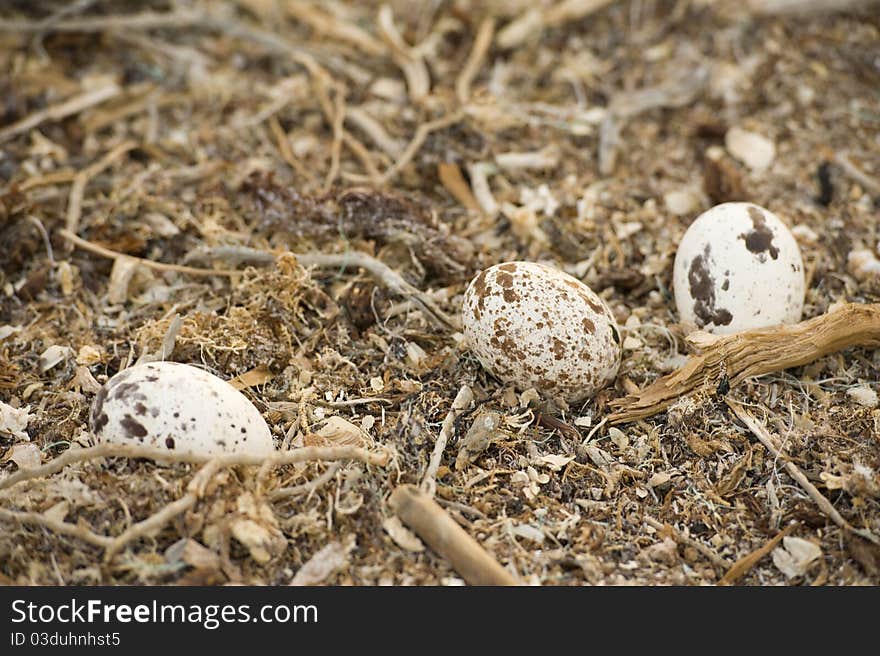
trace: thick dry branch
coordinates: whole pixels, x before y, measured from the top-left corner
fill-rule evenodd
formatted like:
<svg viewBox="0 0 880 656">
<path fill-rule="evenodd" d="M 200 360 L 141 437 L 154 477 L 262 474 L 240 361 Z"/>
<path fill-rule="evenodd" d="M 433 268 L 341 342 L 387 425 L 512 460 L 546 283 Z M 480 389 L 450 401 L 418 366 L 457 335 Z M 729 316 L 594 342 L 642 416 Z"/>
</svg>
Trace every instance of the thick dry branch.
<svg viewBox="0 0 880 656">
<path fill-rule="evenodd" d="M 717 385 L 724 370 L 732 387 L 748 378 L 766 374 L 805 364 L 827 355 L 852 346 L 880 347 L 880 304 L 856 304 L 850 302 L 815 318 L 792 325 L 785 325 L 717 337 L 701 332 L 688 336 L 688 341 L 703 351 L 690 357 L 682 368 L 657 380 L 642 391 L 610 402 L 617 410 L 608 417 L 610 423 L 615 424 L 647 417 L 663 411 L 681 397 L 697 390 L 707 384 Z"/>
<path fill-rule="evenodd" d="M 727 399 L 727 404 L 736 415 L 752 432 L 758 439 L 778 460 L 782 461 L 787 472 L 802 488 L 817 505 L 822 512 L 837 525 L 845 531 L 854 533 L 880 546 L 880 539 L 868 529 L 858 529 L 854 527 L 844 518 L 824 495 L 813 485 L 801 471 L 778 447 L 766 427 L 762 424 L 741 405 L 731 399 Z"/>
<path fill-rule="evenodd" d="M 470 585 L 518 585 L 516 579 L 506 570 L 440 506 L 432 499 L 411 485 L 404 485 L 396 488 L 389 498 L 389 504 L 401 521 L 409 527 L 429 546 L 442 557 L 449 561 L 452 566 Z"/>
</svg>

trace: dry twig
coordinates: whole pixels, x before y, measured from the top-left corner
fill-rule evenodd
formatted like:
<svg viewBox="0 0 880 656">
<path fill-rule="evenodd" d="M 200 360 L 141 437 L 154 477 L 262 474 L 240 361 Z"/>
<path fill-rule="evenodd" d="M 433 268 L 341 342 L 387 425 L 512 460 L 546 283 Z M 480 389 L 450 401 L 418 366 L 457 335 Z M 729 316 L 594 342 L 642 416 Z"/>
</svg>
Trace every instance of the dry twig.
<svg viewBox="0 0 880 656">
<path fill-rule="evenodd" d="M 809 363 L 816 359 L 851 346 L 880 346 L 880 304 L 859 304 L 849 303 L 801 323 L 748 331 L 720 337 L 701 332 L 690 335 L 687 341 L 703 350 L 699 354 L 691 356 L 683 367 L 657 380 L 639 393 L 610 402 L 617 410 L 608 417 L 611 424 L 627 422 L 653 415 L 666 409 L 679 398 L 696 390 L 710 382 L 717 383 L 724 367 L 732 387 L 746 379 Z"/>
<path fill-rule="evenodd" d="M 495 20 L 491 17 L 487 17 L 481 22 L 474 40 L 473 47 L 463 68 L 456 81 L 456 94 L 460 103 L 466 104 L 470 97 L 472 81 L 478 72 L 487 53 L 491 46 L 495 28 Z"/>
<path fill-rule="evenodd" d="M 732 585 L 749 571 L 763 558 L 770 553 L 783 538 L 791 533 L 798 524 L 790 524 L 762 546 L 736 561 L 727 571 L 718 584 L 720 586 L 727 586 Z"/>
<path fill-rule="evenodd" d="M 422 491 L 432 498 L 436 490 L 436 484 L 435 480 L 446 445 L 454 430 L 454 424 L 456 420 L 469 406 L 474 398 L 473 393 L 468 385 L 463 385 L 458 392 L 447 415 L 444 420 L 436 442 L 424 477 L 421 486 Z"/>
<path fill-rule="evenodd" d="M 136 264 L 158 271 L 168 271 L 199 276 L 229 276 L 240 275 L 242 271 L 232 270 L 204 269 L 179 265 L 163 263 L 127 255 L 111 250 L 79 237 L 65 229 L 60 229 L 58 233 L 79 248 L 104 257 L 115 260 L 122 257 L 130 258 L 138 263 Z"/>
<path fill-rule="evenodd" d="M 435 301 L 406 281 L 395 271 L 380 261 L 365 253 L 358 251 L 350 251 L 342 254 L 297 254 L 296 258 L 302 266 L 334 267 L 343 268 L 353 266 L 362 268 L 369 272 L 387 287 L 392 293 L 411 298 L 432 316 L 438 320 L 447 327 L 455 329 L 457 324 L 454 320 L 439 308 Z"/>
<path fill-rule="evenodd" d="M 396 488 L 389 498 L 390 506 L 404 524 L 408 526 L 438 554 L 449 561 L 452 567 L 471 585 L 518 585 L 516 579 L 505 569 L 444 510 L 432 499 L 411 485 L 403 485 Z"/>
<path fill-rule="evenodd" d="M 429 135 L 433 132 L 450 126 L 460 121 L 463 117 L 462 112 L 455 112 L 451 114 L 436 120 L 420 125 L 417 129 L 412 139 L 400 156 L 386 171 L 379 180 L 379 184 L 384 185 L 392 181 L 401 171 L 404 167 L 408 165 L 418 152 Z"/>
<path fill-rule="evenodd" d="M 32 129 L 47 121 L 57 121 L 71 116 L 91 107 L 104 102 L 120 94 L 122 90 L 117 84 L 111 83 L 85 92 L 67 100 L 33 113 L 26 117 L 0 130 L 0 144 L 18 135 Z M 4 24 L 0 23 L 1 30 Z"/>
<path fill-rule="evenodd" d="M 74 178 L 69 197 L 65 228 L 72 233 L 76 233 L 81 215 L 83 198 L 86 186 L 90 180 L 127 153 L 137 147 L 137 143 L 128 139 L 116 146 L 95 163 L 79 172 Z"/>
<path fill-rule="evenodd" d="M 822 512 L 841 528 L 869 540 L 875 544 L 880 545 L 880 538 L 867 529 L 858 529 L 854 527 L 842 516 L 825 496 L 812 484 L 800 470 L 780 449 L 776 444 L 774 439 L 763 425 L 739 403 L 731 399 L 726 399 L 727 404 L 737 416 L 752 432 L 765 447 L 778 459 L 782 461 L 787 472 L 804 490 L 817 505 Z"/>
<path fill-rule="evenodd" d="M 547 9 L 531 7 L 511 22 L 500 31 L 498 37 L 499 44 L 505 49 L 517 47 L 530 38 L 538 38 L 545 28 L 559 25 L 572 21 L 578 20 L 604 8 L 615 0 L 562 0 L 555 5 Z"/>
<path fill-rule="evenodd" d="M 279 451 L 267 457 L 236 454 L 213 459 L 190 454 L 159 451 L 146 447 L 123 446 L 106 443 L 83 449 L 70 449 L 60 456 L 36 468 L 20 470 L 0 480 L 0 491 L 26 480 L 52 475 L 72 463 L 106 457 L 146 458 L 166 462 L 189 462 L 193 463 L 216 462 L 218 468 L 234 466 L 261 465 L 278 466 L 318 460 L 332 461 L 341 460 L 353 460 L 384 467 L 389 461 L 389 452 L 375 453 L 351 446 L 337 447 L 304 447 L 289 451 Z"/>
</svg>

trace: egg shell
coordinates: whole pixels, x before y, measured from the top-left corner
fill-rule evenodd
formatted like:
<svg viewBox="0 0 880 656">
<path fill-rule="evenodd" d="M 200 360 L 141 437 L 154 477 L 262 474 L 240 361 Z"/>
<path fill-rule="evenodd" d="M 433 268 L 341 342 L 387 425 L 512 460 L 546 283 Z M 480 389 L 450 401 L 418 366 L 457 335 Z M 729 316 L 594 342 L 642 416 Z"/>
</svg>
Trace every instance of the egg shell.
<svg viewBox="0 0 880 656">
<path fill-rule="evenodd" d="M 236 454 L 267 456 L 274 451 L 271 433 L 264 419 L 254 405 L 240 392 L 223 380 L 195 366 L 173 362 L 152 362 L 131 367 L 116 374 L 100 389 L 92 405 L 89 422 L 90 428 L 98 442 L 154 447 L 157 451 L 208 457 Z"/>
<path fill-rule="evenodd" d="M 544 394 L 576 403 L 590 397 L 615 378 L 621 359 L 620 337 L 613 314 L 603 300 L 581 281 L 557 269 L 542 264 L 516 261 L 495 265 L 479 273 L 467 288 L 463 299 L 462 322 L 468 344 L 483 366 L 496 377 L 523 390 L 533 387 Z"/>
<path fill-rule="evenodd" d="M 674 263 L 673 282 L 675 299 L 680 318 L 712 333 L 726 334 L 799 321 L 802 313 L 805 291 L 804 269 L 799 246 L 787 226 L 775 215 L 766 209 L 750 203 L 734 202 L 717 205 L 701 214 L 688 228 L 679 245 Z"/>
</svg>

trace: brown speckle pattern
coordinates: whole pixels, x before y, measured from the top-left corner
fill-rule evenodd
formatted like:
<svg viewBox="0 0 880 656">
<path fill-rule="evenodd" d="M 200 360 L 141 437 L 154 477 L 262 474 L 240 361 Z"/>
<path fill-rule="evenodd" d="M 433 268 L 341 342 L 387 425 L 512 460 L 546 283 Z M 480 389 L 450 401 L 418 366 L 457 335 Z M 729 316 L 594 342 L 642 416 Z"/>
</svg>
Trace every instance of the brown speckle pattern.
<svg viewBox="0 0 880 656">
<path fill-rule="evenodd" d="M 554 268 L 531 262 L 508 262 L 488 268 L 475 277 L 465 294 L 462 313 L 465 333 L 471 348 L 486 369 L 504 382 L 512 382 L 521 389 L 533 387 L 546 394 L 563 397 L 570 401 L 584 400 L 615 378 L 620 360 L 620 346 L 613 315 L 601 299 L 582 282 Z"/>
<path fill-rule="evenodd" d="M 799 321 L 804 303 L 805 283 L 799 246 L 785 224 L 772 213 L 751 203 L 737 203 L 720 204 L 703 213 L 690 225 L 679 245 L 673 269 L 673 284 L 676 304 L 681 319 L 710 332 L 725 334 L 774 325 Z"/>
<path fill-rule="evenodd" d="M 222 380 L 197 367 L 173 362 L 154 362 L 131 367 L 111 378 L 97 394 L 90 412 L 90 427 L 98 441 L 125 444 L 141 444 L 161 450 L 170 450 L 210 457 L 233 453 L 268 455 L 274 450 L 271 434 L 261 415 L 245 396 Z"/>
</svg>

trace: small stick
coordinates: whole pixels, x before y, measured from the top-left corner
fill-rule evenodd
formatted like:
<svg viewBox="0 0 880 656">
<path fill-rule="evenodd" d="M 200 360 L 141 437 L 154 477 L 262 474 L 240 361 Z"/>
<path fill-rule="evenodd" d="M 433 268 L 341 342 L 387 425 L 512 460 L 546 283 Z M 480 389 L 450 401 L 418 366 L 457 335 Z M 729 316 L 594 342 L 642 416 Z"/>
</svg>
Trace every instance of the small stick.
<svg viewBox="0 0 880 656">
<path fill-rule="evenodd" d="M 379 179 L 379 184 L 384 185 L 392 181 L 409 162 L 413 159 L 420 149 L 429 135 L 434 131 L 445 128 L 462 120 L 463 116 L 462 112 L 455 112 L 437 120 L 422 124 L 418 127 L 414 136 L 401 155 L 386 171 Z"/>
<path fill-rule="evenodd" d="M 310 3 L 299 0 L 287 0 L 284 6 L 289 15 L 307 24 L 317 32 L 331 37 L 335 40 L 348 42 L 366 54 L 372 56 L 383 56 L 387 54 L 387 50 L 383 43 L 370 34 L 353 23 L 345 21 L 321 9 Z"/>
<path fill-rule="evenodd" d="M 481 22 L 476 35 L 472 49 L 465 64 L 458 77 L 455 84 L 456 94 L 460 103 L 465 104 L 470 99 L 472 81 L 478 72 L 491 45 L 495 29 L 495 20 L 491 17 L 487 17 Z"/>
<path fill-rule="evenodd" d="M 880 194 L 880 182 L 861 171 L 849 157 L 847 153 L 843 152 L 837 152 L 834 156 L 834 160 L 843 170 L 846 175 L 859 184 L 872 194 Z"/>
<path fill-rule="evenodd" d="M 341 467 L 341 464 L 337 462 L 330 466 L 324 473 L 310 481 L 299 485 L 279 488 L 269 493 L 268 497 L 270 501 L 277 501 L 312 493 L 334 478 Z"/>
<path fill-rule="evenodd" d="M 355 266 L 364 268 L 388 287 L 391 292 L 411 298 L 432 316 L 447 327 L 457 329 L 457 323 L 444 312 L 431 297 L 407 282 L 395 271 L 380 261 L 363 252 L 350 251 L 342 254 L 326 254 L 316 253 L 294 254 L 298 262 L 304 266 L 313 266 L 329 268 Z M 114 260 L 121 257 L 126 257 L 136 261 L 140 265 L 159 271 L 169 271 L 200 276 L 224 276 L 231 277 L 243 273 L 237 270 L 207 269 L 173 264 L 161 263 L 119 253 L 80 238 L 65 229 L 60 229 L 59 234 L 82 249 Z M 237 257 L 254 264 L 268 264 L 275 259 L 264 253 L 243 247 L 218 247 L 214 249 L 203 249 L 187 256 L 191 261 L 214 257 Z"/>
<path fill-rule="evenodd" d="M 759 423 L 756 418 L 737 402 L 728 398 L 726 403 L 736 415 L 752 432 L 758 439 L 775 457 L 781 461 L 789 474 L 807 493 L 823 513 L 842 529 L 852 532 L 880 546 L 880 539 L 867 529 L 856 529 L 844 518 L 824 495 L 812 484 L 794 463 L 787 458 L 776 445 L 772 437 L 763 424 Z"/>
<path fill-rule="evenodd" d="M 380 261 L 365 253 L 358 251 L 350 251 L 340 254 L 296 254 L 296 258 L 302 266 L 335 267 L 343 268 L 353 266 L 362 268 L 369 272 L 378 279 L 394 293 L 411 298 L 447 327 L 456 328 L 456 322 L 438 307 L 435 301 L 402 278 L 398 273 Z"/>
<path fill-rule="evenodd" d="M 0 480 L 0 491 L 25 480 L 51 475 L 60 471 L 69 464 L 102 457 L 148 458 L 156 461 L 202 463 L 212 460 L 205 456 L 158 451 L 152 448 L 145 447 L 125 446 L 104 443 L 84 449 L 70 449 L 56 458 L 38 467 L 30 469 L 22 469 Z M 376 453 L 352 446 L 336 447 L 324 447 L 310 446 L 288 451 L 278 451 L 266 457 L 237 454 L 214 458 L 218 468 L 245 465 L 260 465 L 279 466 L 318 460 L 326 461 L 353 460 L 383 467 L 388 463 L 390 456 L 388 452 Z"/>
<path fill-rule="evenodd" d="M 113 557 L 117 553 L 129 543 L 137 539 L 157 532 L 173 519 L 193 507 L 204 492 L 204 488 L 207 483 L 222 466 L 221 457 L 206 462 L 203 466 L 190 481 L 185 495 L 179 499 L 169 504 L 146 519 L 131 526 L 118 536 L 107 546 L 104 556 L 104 562 L 109 562 Z"/>
<path fill-rule="evenodd" d="M 691 356 L 681 368 L 659 379 L 640 392 L 609 402 L 616 411 L 607 417 L 610 423 L 617 424 L 651 416 L 668 408 L 679 398 L 705 385 L 707 381 L 717 381 L 725 365 L 731 388 L 749 377 L 758 376 L 809 363 L 816 359 L 851 346 L 880 347 L 880 304 L 848 303 L 817 317 L 792 325 L 783 325 L 717 337 L 704 333 L 690 334 L 688 341 L 702 349 L 702 353 Z"/>
<path fill-rule="evenodd" d="M 111 84 L 87 91 L 67 100 L 34 113 L 0 130 L 0 144 L 47 121 L 57 121 L 78 113 L 88 108 L 104 102 L 120 94 L 122 90 L 117 84 Z M 0 21 L 0 30 L 4 24 Z"/>
<path fill-rule="evenodd" d="M 833 12 L 844 11 L 861 7 L 866 7 L 877 0 L 749 0 L 748 7 L 753 13 L 765 15 L 806 15 Z"/>
<path fill-rule="evenodd" d="M 506 49 L 516 48 L 532 36 L 539 37 L 545 28 L 580 19 L 603 8 L 614 0 L 562 0 L 555 5 L 543 11 L 532 5 L 499 32 L 499 44 Z"/>
<path fill-rule="evenodd" d="M 383 126 L 365 110 L 361 107 L 348 108 L 345 118 L 362 131 L 382 150 L 391 157 L 396 158 L 402 154 L 403 148 L 402 144 L 395 138 L 388 134 Z"/>
<path fill-rule="evenodd" d="M 283 159 L 292 169 L 306 180 L 311 183 L 315 182 L 314 176 L 296 157 L 290 145 L 287 134 L 284 131 L 277 118 L 273 115 L 268 122 L 270 129 L 275 137 L 278 149 Z"/>
<path fill-rule="evenodd" d="M 749 571 L 763 558 L 770 553 L 781 540 L 793 531 L 797 524 L 794 523 L 787 526 L 775 536 L 766 543 L 757 549 L 736 561 L 727 571 L 723 577 L 718 581 L 717 585 L 722 586 L 728 586 L 732 585 Z"/>
<path fill-rule="evenodd" d="M 242 271 L 232 270 L 204 269 L 173 264 L 162 263 L 119 253 L 83 239 L 65 229 L 60 229 L 57 233 L 79 248 L 107 258 L 116 260 L 121 257 L 127 257 L 135 260 L 138 264 L 151 269 L 161 271 L 169 271 L 199 276 L 225 276 L 229 277 L 242 274 Z"/>
<path fill-rule="evenodd" d="M 454 430 L 454 424 L 456 420 L 468 407 L 474 399 L 473 392 L 467 385 L 463 385 L 458 392 L 444 420 L 432 453 L 425 475 L 421 484 L 421 490 L 430 497 L 434 496 L 436 489 L 436 475 L 439 469 L 445 447 Z"/>
<path fill-rule="evenodd" d="M 406 79 L 409 95 L 414 104 L 419 104 L 430 92 L 430 78 L 427 67 L 422 57 L 416 55 L 410 46 L 405 41 L 394 23 L 393 11 L 388 4 L 383 4 L 379 9 L 377 17 L 377 27 L 381 37 L 390 50 L 391 56 L 395 63 L 402 71 Z"/>
<path fill-rule="evenodd" d="M 201 23 L 207 17 L 201 12 L 186 10 L 180 10 L 173 12 L 145 12 L 137 14 L 100 16 L 66 19 L 46 26 L 45 21 L 9 20 L 0 21 L 0 31 L 19 33 L 24 32 L 99 32 L 107 30 L 124 28 L 128 30 L 147 29 L 166 27 L 179 28 Z"/>
<path fill-rule="evenodd" d="M 332 123 L 333 137 L 331 151 L 331 164 L 323 186 L 323 191 L 326 193 L 332 186 L 339 173 L 344 129 L 343 129 L 346 110 L 345 97 L 345 92 L 341 86 L 336 86 L 333 106 Z"/>
<path fill-rule="evenodd" d="M 342 130 L 343 142 L 361 162 L 371 183 L 377 185 L 381 174 L 373 161 L 372 156 L 368 148 L 352 134 L 346 130 Z"/>
<path fill-rule="evenodd" d="M 440 506 L 432 499 L 412 485 L 403 485 L 396 488 L 389 498 L 389 504 L 396 515 L 439 555 L 449 561 L 453 568 L 471 585 L 518 585 L 518 581 L 505 569 Z"/>
<path fill-rule="evenodd" d="M 666 524 L 658 521 L 649 516 L 645 516 L 644 521 L 653 528 L 661 532 L 669 532 L 675 541 L 692 547 L 701 553 L 717 567 L 723 571 L 727 571 L 731 566 L 728 560 L 724 558 L 708 546 L 684 534 L 670 524 Z"/>
<path fill-rule="evenodd" d="M 0 507 L 0 519 L 19 524 L 29 524 L 42 526 L 56 533 L 72 536 L 93 545 L 106 548 L 112 543 L 113 538 L 99 535 L 81 525 L 53 519 L 40 513 L 12 511 Z"/>
<path fill-rule="evenodd" d="M 137 147 L 137 142 L 127 140 L 119 144 L 108 152 L 97 162 L 77 173 L 70 190 L 65 227 L 69 231 L 75 234 L 81 215 L 81 209 L 85 188 L 89 181 L 125 154 Z"/>
</svg>

